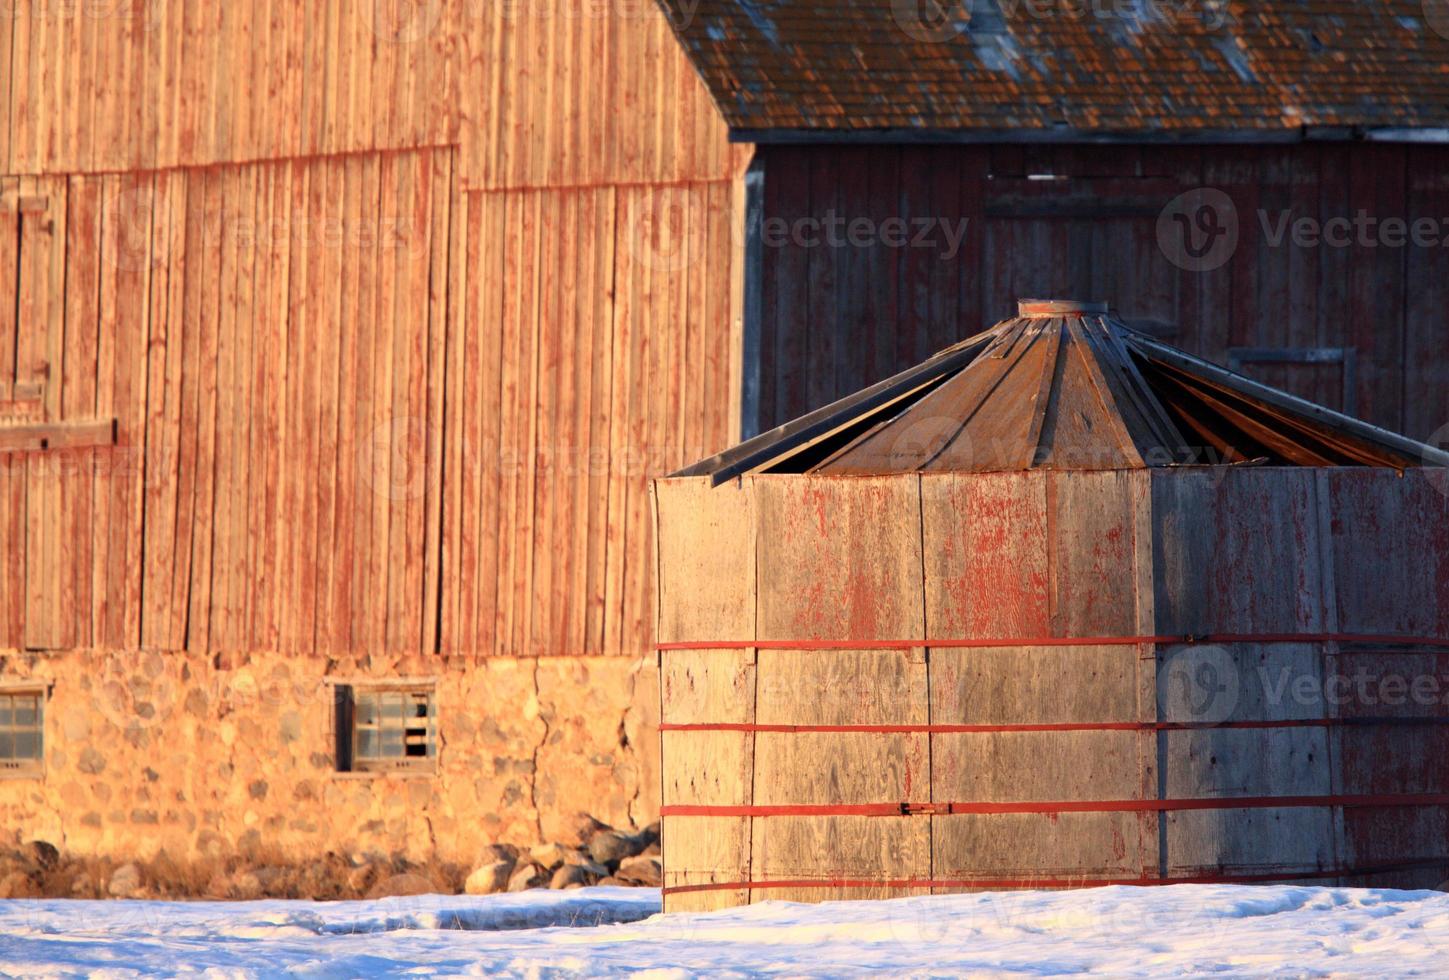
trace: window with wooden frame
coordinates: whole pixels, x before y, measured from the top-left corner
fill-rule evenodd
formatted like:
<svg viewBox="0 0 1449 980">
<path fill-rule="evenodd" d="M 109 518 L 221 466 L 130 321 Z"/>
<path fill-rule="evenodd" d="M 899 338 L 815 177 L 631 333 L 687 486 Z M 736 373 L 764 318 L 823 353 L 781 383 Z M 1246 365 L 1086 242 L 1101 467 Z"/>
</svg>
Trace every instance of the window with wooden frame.
<svg viewBox="0 0 1449 980">
<path fill-rule="evenodd" d="M 437 753 L 437 712 L 434 686 L 430 684 L 341 685 L 337 689 L 337 748 L 338 770 L 346 772 L 433 771 Z"/>
<path fill-rule="evenodd" d="M 42 771 L 44 741 L 43 736 L 44 702 L 44 690 L 0 690 L 0 775 L 33 775 Z"/>
<path fill-rule="evenodd" d="M 1335 408 L 1352 417 L 1356 412 L 1356 349 L 1351 347 L 1326 348 L 1230 348 L 1228 368 L 1236 372 L 1248 375 L 1259 381 L 1319 404 Z"/>
</svg>

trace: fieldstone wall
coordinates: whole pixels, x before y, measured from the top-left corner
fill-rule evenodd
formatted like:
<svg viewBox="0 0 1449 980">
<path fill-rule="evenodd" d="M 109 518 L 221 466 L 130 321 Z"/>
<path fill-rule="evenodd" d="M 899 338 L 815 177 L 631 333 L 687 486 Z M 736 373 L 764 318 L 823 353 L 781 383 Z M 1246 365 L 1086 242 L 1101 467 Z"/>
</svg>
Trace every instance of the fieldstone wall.
<svg viewBox="0 0 1449 980">
<path fill-rule="evenodd" d="M 212 655 L 92 650 L 57 653 L 0 652 L 0 684 L 32 680 L 47 685 L 44 775 L 0 778 L 0 846 L 45 840 L 66 854 L 133 860 L 199 861 L 237 857 L 305 863 L 324 854 L 369 855 L 421 864 L 452 863 L 472 867 L 495 843 L 528 847 L 570 838 L 582 811 L 613 827 L 645 827 L 658 810 L 657 673 L 651 658 L 303 658 L 263 653 Z M 435 774 L 369 774 L 336 772 L 333 684 L 396 679 L 435 680 L 439 742 Z"/>
</svg>

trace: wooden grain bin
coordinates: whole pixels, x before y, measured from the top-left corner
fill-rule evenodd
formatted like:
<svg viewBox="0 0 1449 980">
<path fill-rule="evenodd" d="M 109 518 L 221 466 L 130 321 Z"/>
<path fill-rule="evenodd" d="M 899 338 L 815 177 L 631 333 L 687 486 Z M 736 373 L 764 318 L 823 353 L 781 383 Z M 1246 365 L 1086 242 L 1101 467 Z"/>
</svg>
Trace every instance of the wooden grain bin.
<svg viewBox="0 0 1449 980">
<path fill-rule="evenodd" d="M 814 901 L 984 889 L 1182 882 L 1319 882 L 1432 888 L 1449 876 L 1449 493 L 1443 453 L 1255 383 L 1127 329 L 1101 305 L 1045 302 L 886 381 L 656 483 L 666 909 L 700 909 L 771 899 Z"/>
</svg>

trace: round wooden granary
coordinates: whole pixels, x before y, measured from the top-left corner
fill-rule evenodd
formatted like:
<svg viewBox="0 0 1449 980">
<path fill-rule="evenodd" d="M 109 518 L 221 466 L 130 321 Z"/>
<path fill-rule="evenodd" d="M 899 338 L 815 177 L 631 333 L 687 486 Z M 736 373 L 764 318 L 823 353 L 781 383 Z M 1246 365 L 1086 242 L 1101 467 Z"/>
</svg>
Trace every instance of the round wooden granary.
<svg viewBox="0 0 1449 980">
<path fill-rule="evenodd" d="M 1128 329 L 1101 304 L 1023 302 L 1019 315 L 899 375 L 655 483 L 666 909 L 699 909 L 771 899 L 812 901 L 986 889 L 1192 882 L 1300 882 L 1433 888 L 1449 877 L 1449 458 L 1438 451 L 1249 380 Z"/>
</svg>

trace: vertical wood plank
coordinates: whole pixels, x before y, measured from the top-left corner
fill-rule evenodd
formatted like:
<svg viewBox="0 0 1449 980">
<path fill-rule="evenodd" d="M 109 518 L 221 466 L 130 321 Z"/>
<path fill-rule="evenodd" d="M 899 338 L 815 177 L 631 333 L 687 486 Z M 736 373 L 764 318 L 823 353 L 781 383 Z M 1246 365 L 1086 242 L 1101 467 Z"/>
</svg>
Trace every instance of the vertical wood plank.
<svg viewBox="0 0 1449 980">
<path fill-rule="evenodd" d="M 595 347 L 600 353 L 594 360 L 591 398 L 592 414 L 588 444 L 589 455 L 587 577 L 584 593 L 584 648 L 593 655 L 605 651 L 606 604 L 609 594 L 610 547 L 615 541 L 610 524 L 613 500 L 612 441 L 620 371 L 620 353 L 617 312 L 618 293 L 615 287 L 617 244 L 614 232 L 619 202 L 618 193 L 612 189 L 595 190 L 595 247 L 591 252 L 594 264 L 595 298 L 589 303 L 595 310 Z"/>
<path fill-rule="evenodd" d="M 146 649 L 176 649 L 178 639 L 173 635 L 172 588 L 176 561 L 175 546 L 177 496 L 179 479 L 182 356 L 184 352 L 183 321 L 183 290 L 191 257 L 187 253 L 186 219 L 190 189 L 181 173 L 170 176 L 169 210 L 163 222 L 157 215 L 166 242 L 167 276 L 153 278 L 147 361 L 147 394 L 141 644 Z"/>
<path fill-rule="evenodd" d="M 63 281 L 64 324 L 63 357 L 51 374 L 51 383 L 60 387 L 60 418 L 83 418 L 95 415 L 101 290 L 100 231 L 103 184 L 99 178 L 73 178 L 68 196 Z M 95 450 L 63 450 L 53 455 L 59 469 L 48 491 L 58 496 L 61 524 L 50 531 L 60 533 L 60 590 L 49 597 L 59 607 L 54 638 L 58 645 L 69 648 L 93 645 L 91 625 L 93 545 L 96 537 L 92 527 Z"/>
<path fill-rule="evenodd" d="M 659 480 L 654 485 L 660 591 L 658 635 L 665 642 L 702 638 L 739 641 L 754 638 L 756 623 L 756 557 L 754 491 L 748 481 L 711 488 L 706 480 Z M 755 723 L 756 661 L 752 650 L 666 651 L 661 662 L 662 721 L 674 724 Z M 664 804 L 745 805 L 753 804 L 754 736 L 747 732 L 679 732 L 664 732 L 661 740 Z M 750 879 L 750 817 L 666 817 L 663 830 L 667 886 Z M 747 903 L 747 890 L 672 894 L 665 899 L 669 911 L 698 910 Z"/>
<path fill-rule="evenodd" d="M 920 481 L 910 476 L 849 479 L 755 477 L 759 590 L 757 628 L 760 639 L 923 639 L 925 629 L 922 574 Z M 924 724 L 928 720 L 925 658 L 906 651 L 760 651 L 756 711 L 762 723 L 865 724 Z M 931 773 L 927 736 L 923 733 L 759 734 L 756 740 L 755 804 L 847 804 L 918 799 L 930 789 Z M 932 817 L 780 816 L 755 819 L 752 826 L 752 879 L 837 875 L 846 869 L 860 879 L 929 878 Z M 898 892 L 884 885 L 878 889 L 787 888 L 752 894 L 752 900 L 887 897 Z M 861 766 L 842 764 L 857 757 L 868 760 Z M 804 737 L 804 745 L 783 740 Z"/>
<path fill-rule="evenodd" d="M 317 484 L 315 492 L 316 532 L 309 551 L 302 558 L 310 567 L 315 592 L 310 607 L 304 600 L 301 605 L 302 614 L 309 617 L 313 647 L 318 653 L 338 651 L 333 600 L 339 562 L 347 557 L 346 539 L 339 535 L 337 504 L 342 461 L 339 457 L 340 376 L 347 362 L 346 326 L 341 315 L 345 285 L 343 271 L 349 247 L 342 224 L 349 163 L 335 158 L 320 164 L 320 172 L 313 174 L 309 196 L 320 228 L 325 229 L 318 255 L 308 263 L 307 301 L 316 361 Z M 300 632 L 305 639 L 307 627 Z"/>
<path fill-rule="evenodd" d="M 215 239 L 218 300 L 216 373 L 217 377 L 214 441 L 216 456 L 212 557 L 207 622 L 210 642 L 222 647 L 242 644 L 242 627 L 233 585 L 242 577 L 236 566 L 239 561 L 239 526 L 244 520 L 245 411 L 247 387 L 243 367 L 244 340 L 251 322 L 243 322 L 241 304 L 252 288 L 248 276 L 243 275 L 244 256 L 233 225 L 242 218 L 242 173 L 228 169 L 213 174 L 217 213 L 208 233 Z"/>
<path fill-rule="evenodd" d="M 24 644 L 24 619 L 26 604 L 26 575 L 25 560 L 26 528 L 25 497 L 27 481 L 25 455 L 17 453 L 0 454 L 0 646 L 17 649 Z M 0 384 L 10 390 L 15 380 L 15 353 L 18 336 L 19 284 L 22 217 L 17 210 L 0 215 L 0 295 L 10 298 L 0 306 L 0 369 Z M 21 181 L 14 178 L 0 179 L 0 202 L 7 206 L 19 198 Z M 19 18 L 11 18 L 10 24 L 19 24 Z"/>
</svg>

